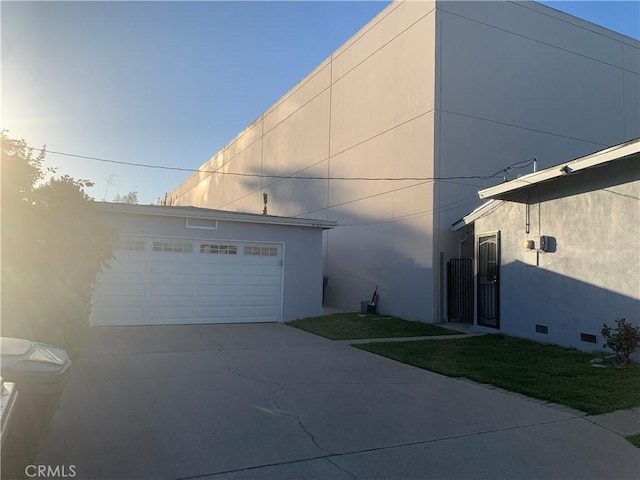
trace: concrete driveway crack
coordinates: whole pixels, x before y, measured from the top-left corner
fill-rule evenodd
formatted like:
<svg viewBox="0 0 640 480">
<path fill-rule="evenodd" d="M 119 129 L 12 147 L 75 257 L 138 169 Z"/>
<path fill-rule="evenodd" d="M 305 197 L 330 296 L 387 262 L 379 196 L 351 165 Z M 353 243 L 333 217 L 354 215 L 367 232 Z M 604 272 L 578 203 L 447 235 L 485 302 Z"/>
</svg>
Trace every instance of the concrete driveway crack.
<svg viewBox="0 0 640 480">
<path fill-rule="evenodd" d="M 269 393 L 268 397 L 274 405 L 278 412 L 283 415 L 292 418 L 297 421 L 298 424 L 303 431 L 311 440 L 316 447 L 321 450 L 328 454 L 333 455 L 334 453 L 319 445 L 319 444 L 313 433 L 310 432 L 307 427 L 298 416 L 285 411 L 281 408 L 277 401 L 273 396 L 285 389 L 285 385 L 281 383 L 279 388 Z"/>
<path fill-rule="evenodd" d="M 284 384 L 280 384 L 279 388 L 269 393 L 268 398 L 271 400 L 278 412 L 285 416 L 295 419 L 302 430 L 311 440 L 316 447 L 329 455 L 335 455 L 335 453 L 321 446 L 314 435 L 299 417 L 283 410 L 277 401 L 274 395 L 283 391 L 286 387 Z M 333 465 L 339 470 L 348 475 L 355 480 L 358 478 L 353 474 L 337 464 L 328 456 L 328 457 L 323 458 Z"/>
<path fill-rule="evenodd" d="M 315 447 L 329 455 L 335 455 L 335 453 L 321 446 L 315 436 L 299 417 L 282 409 L 274 395 L 283 391 L 287 386 L 278 382 L 264 380 L 246 375 L 234 370 L 228 362 L 222 358 L 222 354 L 225 350 L 224 348 L 217 351 L 216 358 L 225 365 L 228 372 L 234 375 L 247 380 L 267 384 L 278 386 L 266 396 L 272 403 L 279 414 L 283 416 L 289 417 L 295 420 L 301 429 L 309 438 L 315 446 Z M 338 469 L 356 479 L 357 477 L 332 461 L 329 457 L 323 457 Z"/>
</svg>

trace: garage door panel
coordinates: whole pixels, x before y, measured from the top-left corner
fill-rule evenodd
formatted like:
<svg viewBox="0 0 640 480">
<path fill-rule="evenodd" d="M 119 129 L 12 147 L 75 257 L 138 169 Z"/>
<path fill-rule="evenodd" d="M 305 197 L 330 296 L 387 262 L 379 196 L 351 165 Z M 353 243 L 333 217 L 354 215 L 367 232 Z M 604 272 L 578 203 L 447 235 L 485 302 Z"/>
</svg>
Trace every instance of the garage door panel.
<svg viewBox="0 0 640 480">
<path fill-rule="evenodd" d="M 163 262 L 161 263 L 151 263 L 149 271 L 153 274 L 183 274 L 190 275 L 193 269 L 193 265 L 189 263 Z"/>
<path fill-rule="evenodd" d="M 170 263 L 179 264 L 187 264 L 193 261 L 195 257 L 193 253 L 185 253 L 165 252 L 161 253 L 153 252 L 149 254 L 150 260 L 155 264 L 172 264 Z"/>
<path fill-rule="evenodd" d="M 147 303 L 151 303 L 153 306 L 162 307 L 166 306 L 173 307 L 189 307 L 193 306 L 193 297 L 189 296 L 154 296 L 152 302 L 147 301 Z"/>
<path fill-rule="evenodd" d="M 234 296 L 201 296 L 196 298 L 193 304 L 196 307 L 222 307 L 237 306 L 239 301 L 238 297 Z"/>
<path fill-rule="evenodd" d="M 280 266 L 281 262 L 280 258 L 274 257 L 269 257 L 247 256 L 243 256 L 240 265 L 244 266 L 248 265 L 253 266 Z"/>
<path fill-rule="evenodd" d="M 217 255 L 199 254 L 198 257 L 198 261 L 202 267 L 207 268 L 221 268 L 238 265 L 238 255 Z"/>
<path fill-rule="evenodd" d="M 253 309 L 249 307 L 245 307 L 240 309 L 239 316 L 249 322 L 271 322 L 278 321 L 278 309 L 267 310 L 263 308 L 257 308 Z"/>
<path fill-rule="evenodd" d="M 236 275 L 238 270 L 238 264 L 206 263 L 198 263 L 197 268 L 197 273 L 200 274 L 230 275 Z"/>
<path fill-rule="evenodd" d="M 173 297 L 178 296 L 193 296 L 193 287 L 190 285 L 150 285 L 149 291 L 151 296 L 169 296 Z"/>
<path fill-rule="evenodd" d="M 190 284 L 192 281 L 192 275 L 176 274 L 160 274 L 158 275 L 154 275 L 150 278 L 149 283 L 151 285 L 179 285 Z"/>
<path fill-rule="evenodd" d="M 261 296 L 276 297 L 279 292 L 279 287 L 271 285 L 257 286 L 244 285 L 237 288 L 241 296 L 245 297 L 254 296 Z"/>
<path fill-rule="evenodd" d="M 239 284 L 239 279 L 237 276 L 225 275 L 199 275 L 197 279 L 198 284 L 210 287 L 213 286 L 231 286 Z"/>
<path fill-rule="evenodd" d="M 188 320 L 192 317 L 193 313 L 192 311 L 192 307 L 169 307 L 166 306 L 162 307 L 147 307 L 147 317 L 152 323 L 156 319 L 165 319 Z"/>
<path fill-rule="evenodd" d="M 118 251 L 110 269 L 104 269 L 93 303 L 92 325 L 136 325 L 206 323 L 276 322 L 281 320 L 282 300 L 282 246 L 274 244 L 252 244 L 248 242 L 220 241 L 216 248 L 216 242 L 173 240 L 146 239 L 147 250 L 130 251 L 126 250 Z M 164 251 L 151 251 L 151 245 L 161 244 Z M 221 246 L 227 245 L 225 254 Z M 201 245 L 209 246 L 201 250 Z M 236 246 L 232 251 L 229 246 Z"/>
<path fill-rule="evenodd" d="M 279 276 L 275 275 L 264 275 L 262 276 L 243 276 L 240 284 L 248 286 L 274 286 L 278 287 L 279 281 Z"/>
<path fill-rule="evenodd" d="M 200 307 L 195 309 L 197 318 L 212 318 L 223 317 L 228 319 L 237 316 L 237 306 L 218 306 L 216 307 Z"/>
<path fill-rule="evenodd" d="M 271 296 L 253 296 L 249 297 L 243 297 L 241 305 L 249 307 L 275 307 L 279 308 L 279 300 Z"/>
<path fill-rule="evenodd" d="M 198 295 L 202 297 L 234 297 L 238 295 L 238 286 L 228 286 L 224 285 L 218 286 L 212 286 L 200 285 L 197 289 Z"/>
<path fill-rule="evenodd" d="M 282 268 L 278 264 L 277 266 L 271 265 L 242 265 L 238 267 L 237 271 L 240 275 L 245 276 L 277 275 L 281 272 Z"/>
</svg>

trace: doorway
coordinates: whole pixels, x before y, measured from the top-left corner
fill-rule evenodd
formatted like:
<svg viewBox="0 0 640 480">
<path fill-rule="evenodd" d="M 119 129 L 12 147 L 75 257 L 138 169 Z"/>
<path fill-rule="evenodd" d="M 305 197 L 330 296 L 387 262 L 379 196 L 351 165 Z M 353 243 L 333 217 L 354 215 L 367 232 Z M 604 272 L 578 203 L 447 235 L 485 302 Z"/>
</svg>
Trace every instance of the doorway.
<svg viewBox="0 0 640 480">
<path fill-rule="evenodd" d="M 500 325 L 499 308 L 499 256 L 500 252 L 499 237 L 499 231 L 494 233 L 482 234 L 478 236 L 478 269 L 477 276 L 478 282 L 477 289 L 477 319 L 478 325 L 499 329 Z"/>
</svg>

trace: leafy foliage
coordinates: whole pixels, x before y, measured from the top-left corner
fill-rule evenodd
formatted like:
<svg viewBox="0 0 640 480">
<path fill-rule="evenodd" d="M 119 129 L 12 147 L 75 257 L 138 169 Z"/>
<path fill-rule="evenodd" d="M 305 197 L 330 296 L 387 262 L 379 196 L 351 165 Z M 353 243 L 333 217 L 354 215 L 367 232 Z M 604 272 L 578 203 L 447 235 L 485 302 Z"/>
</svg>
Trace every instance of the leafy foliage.
<svg viewBox="0 0 640 480">
<path fill-rule="evenodd" d="M 78 348 L 82 337 L 87 332 L 91 298 L 96 284 L 96 277 L 105 261 L 111 256 L 113 242 L 109 231 L 99 222 L 94 203 L 84 190 L 93 184 L 87 180 L 76 180 L 66 175 L 54 177 L 54 169 L 43 169 L 45 151 L 36 152 L 27 146 L 26 141 L 10 139 L 3 130 L 2 135 L 1 188 L 2 222 L 2 335 L 29 339 L 59 345 L 74 353 Z"/>
<path fill-rule="evenodd" d="M 635 350 L 640 342 L 640 329 L 623 319 L 615 320 L 616 327 L 613 329 L 609 326 L 604 324 L 601 332 L 606 341 L 604 346 L 612 349 L 615 353 L 615 363 L 620 366 L 624 366 L 628 363 L 629 357 Z"/>
<path fill-rule="evenodd" d="M 136 191 L 132 191 L 122 196 L 118 195 L 113 199 L 113 202 L 117 203 L 134 204 L 138 204 L 137 192 Z"/>
</svg>

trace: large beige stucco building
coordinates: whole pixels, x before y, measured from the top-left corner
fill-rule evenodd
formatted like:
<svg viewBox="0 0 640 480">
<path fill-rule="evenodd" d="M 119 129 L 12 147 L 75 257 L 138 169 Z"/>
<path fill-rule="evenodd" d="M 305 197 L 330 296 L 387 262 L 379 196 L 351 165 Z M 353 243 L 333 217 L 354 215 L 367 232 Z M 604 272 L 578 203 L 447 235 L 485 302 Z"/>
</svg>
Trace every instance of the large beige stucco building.
<svg viewBox="0 0 640 480">
<path fill-rule="evenodd" d="M 640 136 L 640 44 L 633 39 L 533 2 L 397 1 L 388 6 L 227 145 L 169 195 L 174 204 L 256 213 L 263 212 L 263 193 L 268 193 L 268 214 L 339 221 L 339 227 L 324 233 L 325 276 L 330 277 L 326 302 L 338 306 L 355 308 L 379 286 L 381 312 L 434 323 L 446 319 L 446 261 L 459 255 L 461 234 L 450 230 L 453 223 L 480 203 L 476 191 L 533 171 L 533 156 L 541 169 Z M 511 164 L 523 168 L 500 172 Z"/>
</svg>

